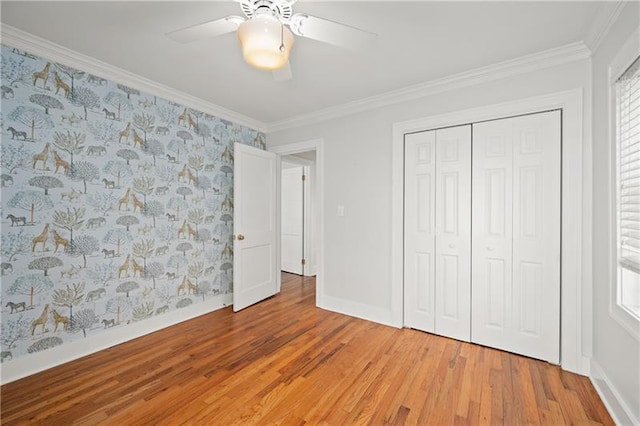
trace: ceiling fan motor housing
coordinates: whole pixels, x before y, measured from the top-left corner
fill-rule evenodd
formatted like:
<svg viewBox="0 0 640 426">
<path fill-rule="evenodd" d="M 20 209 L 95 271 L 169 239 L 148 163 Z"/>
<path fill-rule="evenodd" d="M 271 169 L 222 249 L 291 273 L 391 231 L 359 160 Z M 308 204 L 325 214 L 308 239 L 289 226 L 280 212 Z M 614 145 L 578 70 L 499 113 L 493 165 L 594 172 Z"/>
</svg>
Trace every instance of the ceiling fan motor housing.
<svg viewBox="0 0 640 426">
<path fill-rule="evenodd" d="M 296 0 L 241 0 L 240 4 L 243 12 L 248 19 L 251 19 L 260 14 L 270 14 L 279 20 L 283 24 L 288 23 L 292 16 L 293 11 L 292 6 Z"/>
</svg>

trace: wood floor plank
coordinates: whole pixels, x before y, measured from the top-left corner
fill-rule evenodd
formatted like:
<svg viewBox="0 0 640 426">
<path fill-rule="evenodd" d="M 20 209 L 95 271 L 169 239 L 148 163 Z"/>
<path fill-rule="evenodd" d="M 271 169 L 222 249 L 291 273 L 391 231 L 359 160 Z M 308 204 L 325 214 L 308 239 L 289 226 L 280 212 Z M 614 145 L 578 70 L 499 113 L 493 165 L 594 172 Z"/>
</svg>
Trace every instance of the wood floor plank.
<svg viewBox="0 0 640 426">
<path fill-rule="evenodd" d="M 201 424 L 206 425 L 261 424 L 305 425 L 382 424 L 422 425 L 533 424 L 590 424 L 613 425 L 612 421 L 588 378 L 562 371 L 557 366 L 488 348 L 408 329 L 397 329 L 315 308 L 315 280 L 283 273 L 282 292 L 276 296 L 237 313 L 225 308 L 46 371 L 2 386 L 0 416 L 3 425 L 32 424 L 55 425 L 146 425 Z"/>
<path fill-rule="evenodd" d="M 407 418 L 407 424 L 418 424 L 421 418 L 425 419 L 435 403 L 435 394 L 430 395 L 430 391 L 434 386 L 432 382 L 437 379 L 437 367 L 440 356 L 445 347 L 445 342 L 435 340 L 429 337 L 435 345 L 425 350 L 417 360 L 418 366 L 415 378 L 404 401 L 404 405 L 410 409 Z"/>
<path fill-rule="evenodd" d="M 396 423 L 405 421 L 410 411 L 403 403 L 414 382 L 415 377 L 419 367 L 418 363 L 401 363 L 393 362 L 397 367 L 397 372 L 393 375 L 389 381 L 389 386 L 384 397 L 384 401 L 380 404 L 387 409 L 379 409 L 374 415 L 371 420 L 371 424 Z M 426 351 L 425 340 L 421 341 L 417 339 L 410 339 L 408 333 L 402 333 L 398 340 L 397 349 L 389 354 L 395 357 L 407 357 L 415 359 L 419 358 L 419 353 Z"/>
</svg>

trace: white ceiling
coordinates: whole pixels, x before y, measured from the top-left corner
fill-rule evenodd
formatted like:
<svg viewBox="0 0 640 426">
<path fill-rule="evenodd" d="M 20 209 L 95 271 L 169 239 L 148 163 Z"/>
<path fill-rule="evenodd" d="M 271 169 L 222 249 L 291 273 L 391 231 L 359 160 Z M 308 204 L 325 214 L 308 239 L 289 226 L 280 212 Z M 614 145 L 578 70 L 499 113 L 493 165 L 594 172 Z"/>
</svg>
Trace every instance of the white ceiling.
<svg viewBox="0 0 640 426">
<path fill-rule="evenodd" d="M 5 1 L 1 3 L 1 22 L 11 26 L 265 123 L 271 123 L 529 54 L 584 40 L 588 37 L 602 4 L 598 2 L 497 2 L 357 1 L 353 2 L 331 1 L 318 2 L 298 1 L 294 6 L 294 13 L 301 12 L 343 23 L 377 33 L 377 40 L 369 51 L 352 52 L 298 36 L 290 58 L 294 76 L 293 81 L 275 82 L 270 73 L 254 69 L 243 62 L 236 34 L 231 34 L 186 45 L 177 43 L 164 36 L 168 31 L 232 14 L 241 15 L 239 5 L 232 1 L 187 2 L 183 1 L 160 1 L 99 2 L 91 1 L 55 2 Z"/>
</svg>

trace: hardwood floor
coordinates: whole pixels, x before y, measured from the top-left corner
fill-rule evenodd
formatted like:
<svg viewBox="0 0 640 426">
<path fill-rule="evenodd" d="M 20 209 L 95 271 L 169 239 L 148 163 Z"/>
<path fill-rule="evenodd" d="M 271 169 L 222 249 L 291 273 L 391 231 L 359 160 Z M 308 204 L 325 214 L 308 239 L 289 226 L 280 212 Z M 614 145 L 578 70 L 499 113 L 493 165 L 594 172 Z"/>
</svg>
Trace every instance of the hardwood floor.
<svg viewBox="0 0 640 426">
<path fill-rule="evenodd" d="M 563 371 L 557 366 L 487 348 L 407 329 L 396 329 L 315 308 L 315 286 L 312 279 L 283 274 L 282 293 L 234 315 L 229 307 L 1 387 L 1 416 L 3 425 L 40 423 L 50 425 L 77 424 L 202 424 L 211 425 L 244 424 L 431 424 L 435 425 L 472 424 L 606 424 L 614 424 L 587 378 Z"/>
</svg>

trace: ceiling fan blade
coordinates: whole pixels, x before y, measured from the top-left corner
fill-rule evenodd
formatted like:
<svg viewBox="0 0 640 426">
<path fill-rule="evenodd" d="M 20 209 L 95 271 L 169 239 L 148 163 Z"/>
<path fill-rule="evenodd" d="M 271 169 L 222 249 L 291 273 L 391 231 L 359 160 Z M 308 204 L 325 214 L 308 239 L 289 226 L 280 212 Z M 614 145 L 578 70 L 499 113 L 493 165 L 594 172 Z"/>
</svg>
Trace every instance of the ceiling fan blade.
<svg viewBox="0 0 640 426">
<path fill-rule="evenodd" d="M 292 79 L 293 77 L 290 62 L 286 62 L 288 63 L 282 68 L 281 69 L 272 71 L 273 77 L 275 81 L 287 81 Z"/>
<path fill-rule="evenodd" d="M 296 14 L 291 17 L 290 24 L 291 30 L 297 35 L 313 39 L 341 47 L 357 50 L 365 47 L 377 37 L 377 34 L 346 25 L 320 18 L 304 14 Z"/>
<path fill-rule="evenodd" d="M 188 43 L 204 39 L 211 38 L 231 32 L 235 31 L 238 27 L 245 19 L 238 16 L 228 16 L 223 18 L 191 26 L 170 32 L 166 34 L 171 39 L 181 43 Z"/>
</svg>

